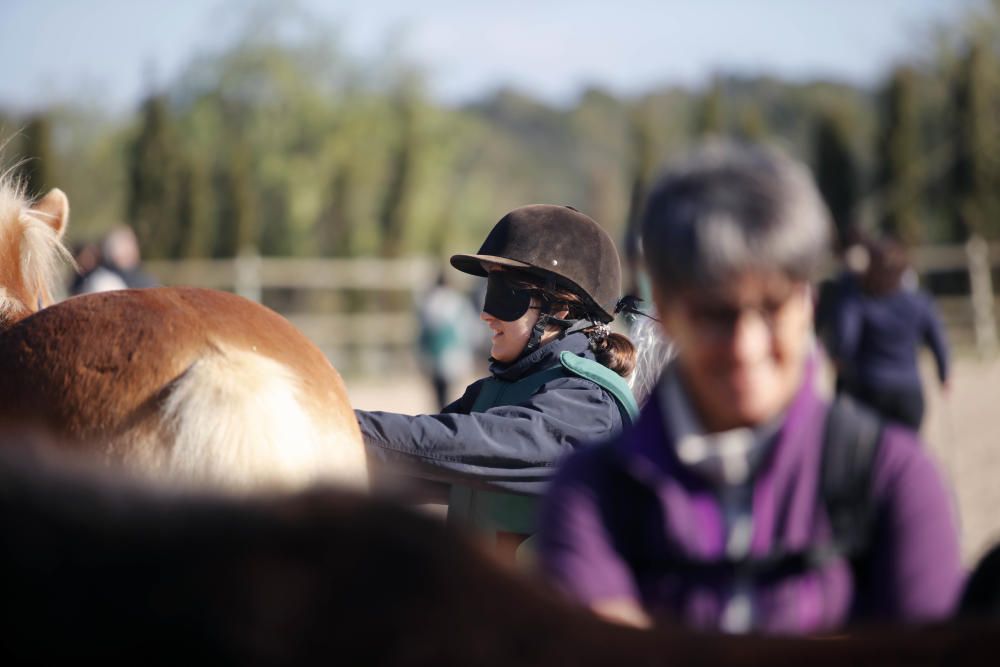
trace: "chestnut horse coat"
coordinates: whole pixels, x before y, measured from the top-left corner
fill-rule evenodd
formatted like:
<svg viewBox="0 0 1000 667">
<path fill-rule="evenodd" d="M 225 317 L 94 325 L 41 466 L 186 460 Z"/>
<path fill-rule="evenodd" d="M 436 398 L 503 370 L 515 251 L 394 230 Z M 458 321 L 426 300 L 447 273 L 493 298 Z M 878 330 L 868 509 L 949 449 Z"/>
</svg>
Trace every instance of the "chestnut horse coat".
<svg viewBox="0 0 1000 667">
<path fill-rule="evenodd" d="M 60 241 L 70 212 L 65 194 L 55 189 L 32 208 L 17 188 L 0 178 L 0 424 L 40 427 L 71 447 L 167 480 L 196 484 L 207 483 L 235 490 L 300 486 L 317 481 L 335 481 L 362 488 L 367 484 L 366 460 L 359 429 L 339 375 L 319 349 L 284 318 L 256 303 L 225 292 L 191 288 L 164 288 L 114 291 L 77 297 L 40 310 L 59 276 L 58 265 L 67 254 Z"/>
</svg>

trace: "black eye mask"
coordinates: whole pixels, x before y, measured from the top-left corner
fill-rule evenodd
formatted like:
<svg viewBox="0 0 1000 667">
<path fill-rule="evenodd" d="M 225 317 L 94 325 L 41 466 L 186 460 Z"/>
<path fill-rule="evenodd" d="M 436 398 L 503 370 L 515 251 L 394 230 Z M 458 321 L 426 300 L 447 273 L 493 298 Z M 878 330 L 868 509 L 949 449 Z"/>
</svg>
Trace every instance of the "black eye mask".
<svg viewBox="0 0 1000 667">
<path fill-rule="evenodd" d="M 501 271 L 491 271 L 487 278 L 487 287 L 483 311 L 499 320 L 507 322 L 518 320 L 530 309 L 531 294 L 526 290 L 515 289 Z"/>
</svg>

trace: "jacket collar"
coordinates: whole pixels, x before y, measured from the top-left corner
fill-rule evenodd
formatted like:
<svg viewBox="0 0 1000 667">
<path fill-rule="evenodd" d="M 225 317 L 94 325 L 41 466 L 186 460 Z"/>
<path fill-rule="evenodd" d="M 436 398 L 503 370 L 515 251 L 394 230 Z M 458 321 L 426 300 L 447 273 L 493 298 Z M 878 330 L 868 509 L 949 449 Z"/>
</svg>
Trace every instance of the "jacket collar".
<svg viewBox="0 0 1000 667">
<path fill-rule="evenodd" d="M 594 354 L 589 348 L 588 338 L 582 334 L 572 334 L 556 339 L 509 364 L 493 361 L 490 366 L 490 371 L 496 378 L 507 381 L 515 381 L 533 373 L 546 369 L 559 364 L 559 355 L 564 351 L 569 351 L 573 353 L 594 360 Z"/>
<path fill-rule="evenodd" d="M 625 469 L 630 471 L 637 478 L 654 487 L 658 486 L 664 475 L 675 476 L 685 484 L 714 486 L 682 461 L 677 450 L 679 434 L 671 414 L 663 409 L 669 401 L 661 398 L 667 374 L 663 378 L 644 407 L 636 426 L 616 443 L 615 447 Z M 779 424 L 771 426 L 777 430 L 770 434 L 772 440 L 764 450 L 763 455 L 752 462 L 751 479 L 760 474 L 760 467 L 773 467 L 775 458 L 783 458 L 783 465 L 800 455 L 807 439 L 799 436 L 822 414 L 825 404 L 816 391 L 818 359 L 814 353 L 807 358 L 801 384 Z"/>
</svg>

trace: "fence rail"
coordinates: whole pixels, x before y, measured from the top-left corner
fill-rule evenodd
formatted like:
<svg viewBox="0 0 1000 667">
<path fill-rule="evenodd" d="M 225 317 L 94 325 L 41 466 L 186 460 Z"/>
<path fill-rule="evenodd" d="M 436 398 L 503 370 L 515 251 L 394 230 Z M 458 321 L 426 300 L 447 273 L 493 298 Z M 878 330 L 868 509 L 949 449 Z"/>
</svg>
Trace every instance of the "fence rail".
<svg viewBox="0 0 1000 667">
<path fill-rule="evenodd" d="M 429 287 L 442 265 L 436 258 L 416 257 L 389 260 L 375 258 L 331 259 L 265 258 L 247 254 L 230 260 L 149 261 L 146 268 L 166 285 L 194 285 L 232 291 L 275 308 L 300 328 L 343 370 L 363 373 L 380 372 L 387 366 L 413 368 L 415 361 L 412 346 L 418 332 L 414 309 L 417 296 Z M 912 252 L 913 267 L 921 277 L 944 272 L 967 272 L 970 294 L 938 298 L 942 314 L 953 340 L 962 345 L 974 345 L 982 355 L 994 355 L 997 349 L 997 310 L 991 273 L 1000 266 L 1000 243 L 973 239 L 963 245 L 921 246 Z M 301 305 L 312 300 L 273 296 L 275 292 L 298 293 L 320 290 L 334 296 L 323 301 L 322 307 Z M 364 294 L 354 300 L 379 304 L 378 312 L 355 312 L 356 308 L 346 307 L 348 291 Z"/>
<path fill-rule="evenodd" d="M 273 308 L 286 317 L 316 343 L 341 371 L 346 373 L 370 374 L 392 369 L 413 370 L 416 363 L 413 344 L 418 334 L 414 309 L 417 297 L 430 286 L 440 269 L 439 260 L 423 257 L 394 259 L 362 258 L 349 259 L 263 258 L 249 253 L 232 259 L 171 261 L 148 261 L 145 268 L 166 285 L 189 285 L 231 291 Z M 334 298 L 316 299 L 294 297 L 304 292 L 323 292 Z M 367 303 L 378 304 L 377 313 L 355 307 Z M 348 304 L 347 292 L 362 294 Z"/>
</svg>

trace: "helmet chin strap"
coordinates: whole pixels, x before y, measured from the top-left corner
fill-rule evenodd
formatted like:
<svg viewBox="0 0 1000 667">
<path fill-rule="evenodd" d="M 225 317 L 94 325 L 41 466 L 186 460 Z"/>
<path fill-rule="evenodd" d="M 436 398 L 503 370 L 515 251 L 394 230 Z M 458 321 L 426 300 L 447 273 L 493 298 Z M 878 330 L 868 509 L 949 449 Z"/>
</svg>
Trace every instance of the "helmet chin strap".
<svg viewBox="0 0 1000 667">
<path fill-rule="evenodd" d="M 532 329 L 531 334 L 521 356 L 526 356 L 540 347 L 542 337 L 545 333 L 548 325 L 553 324 L 560 328 L 558 335 L 560 339 L 570 334 L 591 327 L 593 323 L 585 319 L 571 320 L 558 318 L 549 313 L 549 304 L 543 304 L 539 310 L 539 317 Z"/>
</svg>

